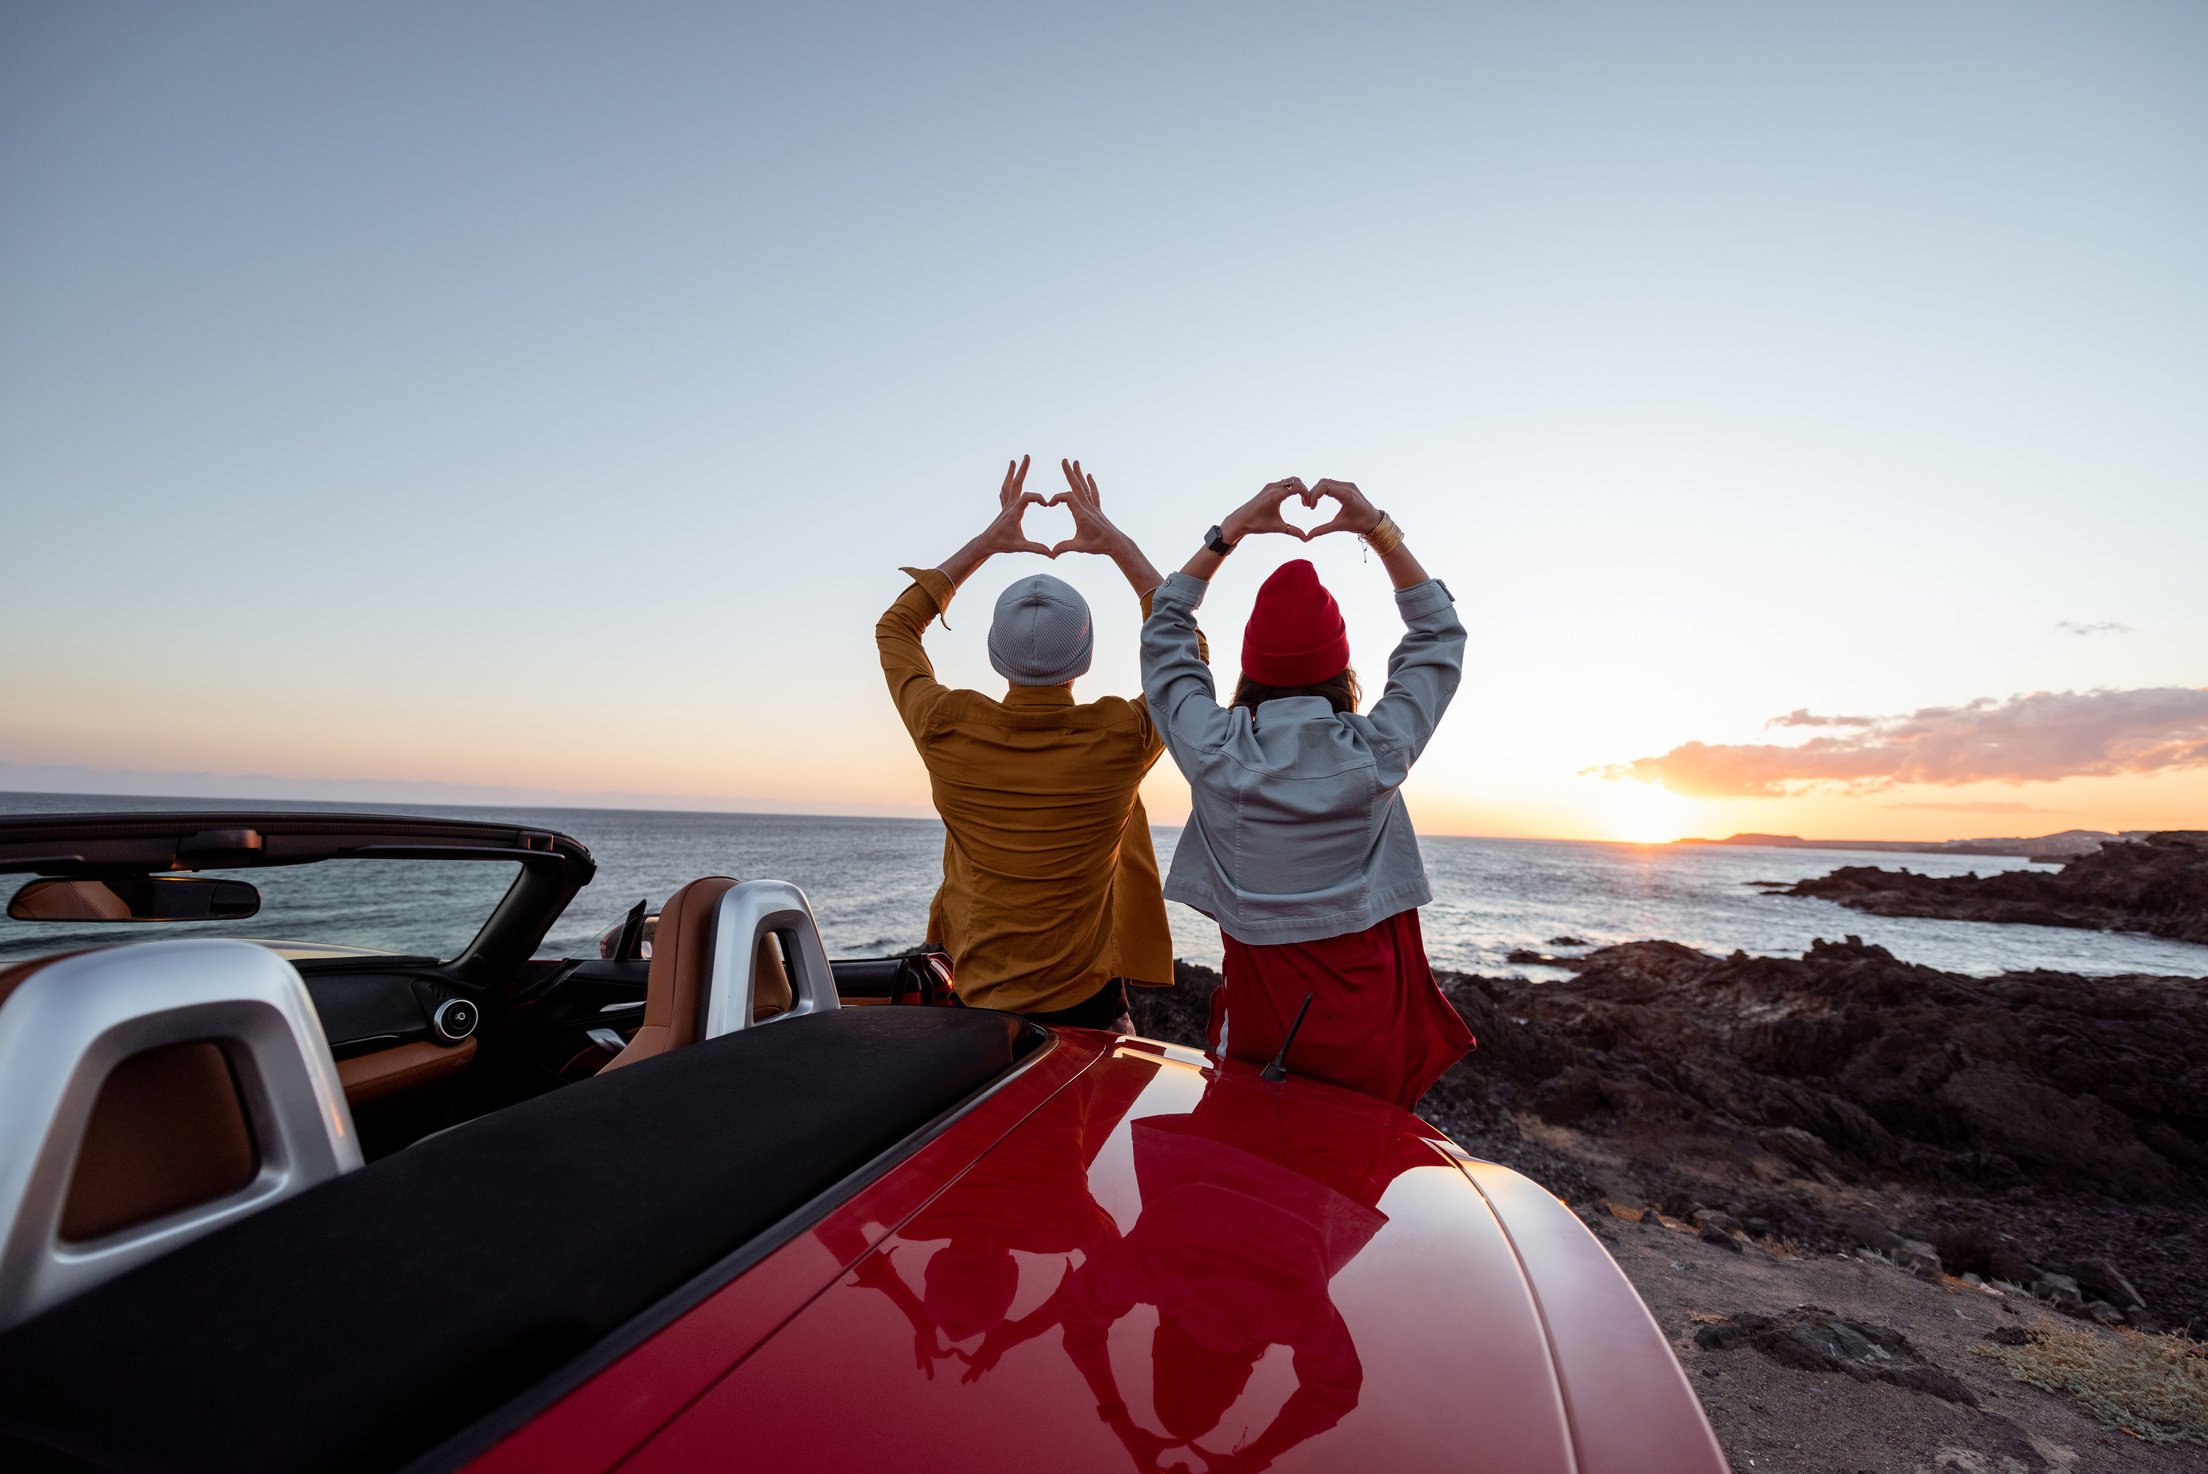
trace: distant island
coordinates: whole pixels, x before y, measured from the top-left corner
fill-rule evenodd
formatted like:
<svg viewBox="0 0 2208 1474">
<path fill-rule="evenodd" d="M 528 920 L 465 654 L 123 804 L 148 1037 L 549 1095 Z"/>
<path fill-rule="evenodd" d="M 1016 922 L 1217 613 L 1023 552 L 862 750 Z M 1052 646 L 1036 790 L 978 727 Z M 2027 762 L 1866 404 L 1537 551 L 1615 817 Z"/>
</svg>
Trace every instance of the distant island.
<svg viewBox="0 0 2208 1474">
<path fill-rule="evenodd" d="M 1875 840 L 1806 839 L 1791 835 L 1740 833 L 1724 839 L 1683 838 L 1675 842 L 1682 845 L 1722 845 L 1806 849 L 2014 857 L 2047 862 L 2059 862 L 2098 852 L 2106 843 L 2138 841 L 2154 831 L 2108 832 L 2074 829 L 2037 837 L 1979 838 L 1934 842 Z"/>
</svg>

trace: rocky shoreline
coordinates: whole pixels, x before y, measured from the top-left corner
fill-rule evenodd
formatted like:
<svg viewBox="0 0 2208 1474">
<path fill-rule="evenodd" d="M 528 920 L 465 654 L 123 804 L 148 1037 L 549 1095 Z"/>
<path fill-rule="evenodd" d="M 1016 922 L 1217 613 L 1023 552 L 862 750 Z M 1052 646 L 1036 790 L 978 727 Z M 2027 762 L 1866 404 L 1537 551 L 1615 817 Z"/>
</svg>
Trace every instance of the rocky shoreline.
<svg viewBox="0 0 2208 1474">
<path fill-rule="evenodd" d="M 2208 943 L 2208 831 L 2167 831 L 2108 845 L 2066 863 L 2059 872 L 2019 870 L 1984 876 L 1940 877 L 1870 866 L 1846 866 L 1783 889 L 1782 894 L 1827 899 L 1871 914 L 2033 924 L 2137 932 L 2197 943 Z"/>
<path fill-rule="evenodd" d="M 1802 958 L 1717 957 L 1664 941 L 1606 947 L 1567 962 L 1577 976 L 1555 983 L 1447 974 L 1443 987 L 1480 1042 L 1427 1096 L 1421 1112 L 1473 1151 L 1527 1172 L 1592 1218 L 1668 1219 L 1719 1245 L 1758 1241 L 1794 1251 L 1869 1250 L 1921 1275 L 2012 1285 L 2073 1317 L 2208 1336 L 2208 979 L 2135 976 L 2091 979 L 2039 970 L 1981 980 L 1915 965 L 1854 939 L 1813 945 Z M 1173 991 L 1137 990 L 1137 1026 L 1150 1035 L 1198 1044 L 1215 973 L 1182 963 Z"/>
</svg>

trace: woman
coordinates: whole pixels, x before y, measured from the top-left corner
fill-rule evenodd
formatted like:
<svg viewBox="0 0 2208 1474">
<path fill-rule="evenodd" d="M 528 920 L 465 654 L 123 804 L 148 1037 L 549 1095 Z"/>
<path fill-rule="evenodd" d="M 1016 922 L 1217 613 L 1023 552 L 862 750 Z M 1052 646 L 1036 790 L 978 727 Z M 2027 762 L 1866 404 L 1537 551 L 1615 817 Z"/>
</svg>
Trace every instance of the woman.
<svg viewBox="0 0 2208 1474">
<path fill-rule="evenodd" d="M 1291 1050 L 1290 1068 L 1393 1101 L 1407 1110 L 1474 1040 L 1436 985 L 1424 949 L 1416 909 L 1432 897 L 1399 789 L 1458 687 L 1466 638 L 1449 593 L 1407 550 L 1401 530 L 1347 481 L 1273 481 L 1207 536 L 1206 545 L 1158 590 L 1142 636 L 1143 690 L 1168 750 L 1192 786 L 1193 807 L 1163 893 L 1208 914 L 1221 926 L 1225 979 L 1212 1005 L 1213 1045 L 1222 1053 L 1262 1063 L 1278 1052 L 1306 996 L 1313 1000 Z M 1305 559 L 1283 565 L 1262 586 L 1243 639 L 1241 678 L 1230 706 L 1221 708 L 1200 650 L 1194 615 L 1211 577 L 1243 536 L 1271 531 L 1310 539 L 1335 531 L 1355 532 L 1382 558 L 1407 629 L 1390 658 L 1386 689 L 1364 715 L 1340 611 Z M 1308 534 L 1286 523 L 1279 510 L 1289 497 L 1337 502 L 1339 514 Z"/>
</svg>

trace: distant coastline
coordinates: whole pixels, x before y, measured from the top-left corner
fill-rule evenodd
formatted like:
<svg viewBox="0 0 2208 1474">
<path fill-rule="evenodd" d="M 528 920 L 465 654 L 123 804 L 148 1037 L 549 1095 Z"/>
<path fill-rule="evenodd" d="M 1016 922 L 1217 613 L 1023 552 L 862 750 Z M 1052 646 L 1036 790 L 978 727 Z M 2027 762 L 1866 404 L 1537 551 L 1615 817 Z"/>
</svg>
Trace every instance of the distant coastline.
<svg viewBox="0 0 2208 1474">
<path fill-rule="evenodd" d="M 2057 874 L 2020 869 L 1987 876 L 1932 876 L 1865 866 L 1843 866 L 1822 877 L 1806 878 L 1781 893 L 1829 900 L 1872 914 L 2137 932 L 2208 946 L 2208 831 L 2168 831 L 2096 849 L 2066 862 Z"/>
<path fill-rule="evenodd" d="M 1714 845 L 1869 852 L 1909 853 L 2020 858 L 2042 862 L 2059 862 L 2094 853 L 2108 843 L 2138 841 L 2154 831 L 2109 832 L 2074 829 L 2037 837 L 1977 838 L 1931 842 L 1837 839 L 1807 839 L 1792 835 L 1741 833 L 1722 839 L 1691 837 L 1674 842 L 1681 845 Z"/>
</svg>

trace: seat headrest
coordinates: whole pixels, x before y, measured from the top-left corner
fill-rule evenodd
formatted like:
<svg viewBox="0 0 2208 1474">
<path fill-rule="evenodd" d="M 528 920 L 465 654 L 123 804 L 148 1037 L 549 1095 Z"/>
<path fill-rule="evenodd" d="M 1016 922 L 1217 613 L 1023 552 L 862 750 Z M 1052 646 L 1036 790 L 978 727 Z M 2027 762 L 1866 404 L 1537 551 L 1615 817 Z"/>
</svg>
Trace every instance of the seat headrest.
<svg viewBox="0 0 2208 1474">
<path fill-rule="evenodd" d="M 661 908 L 647 979 L 646 1006 L 643 1021 L 625 1049 L 605 1066 L 611 1070 L 695 1042 L 703 1035 L 705 1006 L 711 970 L 715 903 L 740 882 L 731 877 L 713 876 L 692 881 L 675 891 Z"/>
</svg>

